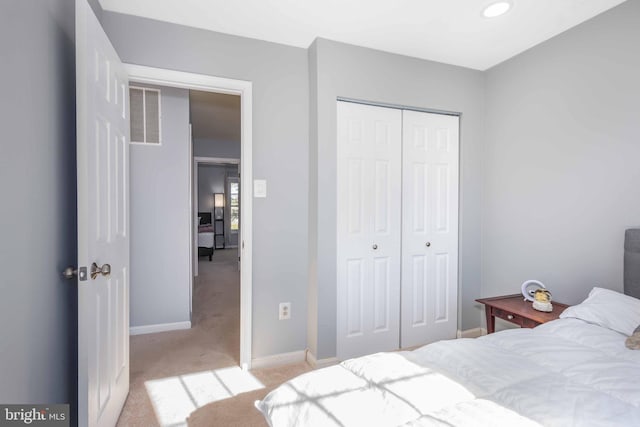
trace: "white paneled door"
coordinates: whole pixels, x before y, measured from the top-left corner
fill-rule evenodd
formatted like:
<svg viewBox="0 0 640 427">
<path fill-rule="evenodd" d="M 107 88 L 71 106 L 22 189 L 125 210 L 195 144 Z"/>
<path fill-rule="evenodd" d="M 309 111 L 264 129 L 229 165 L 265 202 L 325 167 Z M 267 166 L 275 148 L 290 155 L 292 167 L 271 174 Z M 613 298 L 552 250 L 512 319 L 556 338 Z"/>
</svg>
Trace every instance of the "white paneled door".
<svg viewBox="0 0 640 427">
<path fill-rule="evenodd" d="M 78 256 L 79 273 L 78 292 L 78 426 L 112 426 L 116 423 L 128 393 L 129 384 L 129 160 L 128 77 L 116 53 L 86 0 L 76 0 L 76 86 L 77 108 Z"/>
<path fill-rule="evenodd" d="M 337 175 L 337 357 L 344 359 L 378 351 L 397 349 L 399 342 L 400 284 L 401 150 L 401 110 L 376 107 L 338 101 Z"/>
<path fill-rule="evenodd" d="M 458 249 L 459 118 L 455 116 L 380 107 L 338 101 L 337 109 L 337 358 L 344 359 L 370 353 L 414 346 L 444 339 L 455 338 L 457 329 Z"/>
<path fill-rule="evenodd" d="M 403 162 L 402 267 L 402 314 L 401 347 L 406 348 L 443 339 L 455 338 L 457 330 L 458 212 L 459 117 L 446 115 L 411 111 L 403 111 Z"/>
</svg>

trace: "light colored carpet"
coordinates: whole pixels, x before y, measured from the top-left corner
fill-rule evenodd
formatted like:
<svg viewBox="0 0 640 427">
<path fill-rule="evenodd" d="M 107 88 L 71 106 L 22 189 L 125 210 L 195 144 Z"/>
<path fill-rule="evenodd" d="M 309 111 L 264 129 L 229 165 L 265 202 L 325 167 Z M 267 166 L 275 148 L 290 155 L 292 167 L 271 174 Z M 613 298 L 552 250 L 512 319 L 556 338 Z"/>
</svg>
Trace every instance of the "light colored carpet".
<svg viewBox="0 0 640 427">
<path fill-rule="evenodd" d="M 266 388 L 240 394 L 232 398 L 208 404 L 194 411 L 188 419 L 188 427 L 208 427 L 212 426 L 239 427 L 268 426 L 263 416 L 254 406 L 254 402 L 263 398 L 272 390 L 284 382 L 312 369 L 307 362 L 285 366 L 252 370 L 251 372 Z"/>
<path fill-rule="evenodd" d="M 207 258 L 200 258 L 199 275 L 194 284 L 193 327 L 189 330 L 165 332 L 131 337 L 130 354 L 130 392 L 117 426 L 147 427 L 161 425 L 149 395 L 147 388 L 150 384 L 159 384 L 175 382 L 185 383 L 190 374 L 199 373 L 237 366 L 239 361 L 240 291 L 236 249 L 216 250 L 210 263 Z M 201 406 L 185 385 L 185 390 L 196 409 L 188 419 L 189 426 L 243 426 L 266 426 L 261 414 L 253 407 L 253 401 L 262 398 L 272 388 L 297 375 L 311 369 L 306 363 L 282 367 L 261 369 L 250 372 L 266 387 Z M 166 412 L 162 406 L 167 402 L 156 398 L 156 410 Z M 187 424 L 173 423 L 176 427 Z M 180 400 L 178 396 L 169 400 Z"/>
</svg>

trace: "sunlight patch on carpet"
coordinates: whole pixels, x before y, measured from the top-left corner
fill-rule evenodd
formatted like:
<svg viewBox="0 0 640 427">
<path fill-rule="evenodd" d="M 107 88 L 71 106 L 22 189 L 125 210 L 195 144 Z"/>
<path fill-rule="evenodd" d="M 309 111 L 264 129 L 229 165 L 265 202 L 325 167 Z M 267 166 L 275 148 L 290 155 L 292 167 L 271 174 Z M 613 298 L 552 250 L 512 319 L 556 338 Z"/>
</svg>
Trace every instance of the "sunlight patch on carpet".
<svg viewBox="0 0 640 427">
<path fill-rule="evenodd" d="M 195 410 L 210 403 L 229 398 L 242 393 L 264 388 L 263 384 L 248 371 L 244 371 L 239 366 L 200 372 L 148 381 L 144 384 L 154 408 L 155 414 L 159 423 L 162 427 L 187 427 L 186 419 Z"/>
</svg>

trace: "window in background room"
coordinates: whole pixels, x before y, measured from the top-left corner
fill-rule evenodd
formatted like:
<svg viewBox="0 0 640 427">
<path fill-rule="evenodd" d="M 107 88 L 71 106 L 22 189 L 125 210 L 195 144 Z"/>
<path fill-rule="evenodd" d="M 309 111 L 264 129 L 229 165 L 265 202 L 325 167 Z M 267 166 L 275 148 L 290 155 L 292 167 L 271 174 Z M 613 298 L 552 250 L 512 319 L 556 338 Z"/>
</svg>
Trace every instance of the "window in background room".
<svg viewBox="0 0 640 427">
<path fill-rule="evenodd" d="M 239 231 L 239 182 L 230 182 L 229 194 L 230 214 L 230 231 Z"/>
</svg>

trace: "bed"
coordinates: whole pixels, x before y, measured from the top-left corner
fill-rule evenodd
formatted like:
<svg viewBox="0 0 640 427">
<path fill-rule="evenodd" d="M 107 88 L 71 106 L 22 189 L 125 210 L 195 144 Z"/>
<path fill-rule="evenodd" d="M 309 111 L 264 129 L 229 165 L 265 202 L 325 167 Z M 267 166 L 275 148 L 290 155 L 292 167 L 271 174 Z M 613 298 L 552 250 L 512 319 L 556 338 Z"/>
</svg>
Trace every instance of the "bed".
<svg viewBox="0 0 640 427">
<path fill-rule="evenodd" d="M 640 230 L 627 230 L 625 245 L 624 294 L 595 287 L 584 302 L 565 310 L 559 319 L 531 329 L 512 329 L 474 339 L 460 339 L 433 343 L 410 352 L 379 353 L 345 361 L 340 364 L 304 374 L 281 385 L 255 404 L 271 426 L 607 426 L 640 426 L 640 350 L 629 350 L 624 343 L 640 322 Z"/>
<path fill-rule="evenodd" d="M 212 260 L 212 256 L 214 252 L 215 242 L 215 238 L 211 212 L 198 212 L 199 221 L 198 230 L 198 256 L 208 256 L 210 262 Z"/>
</svg>

